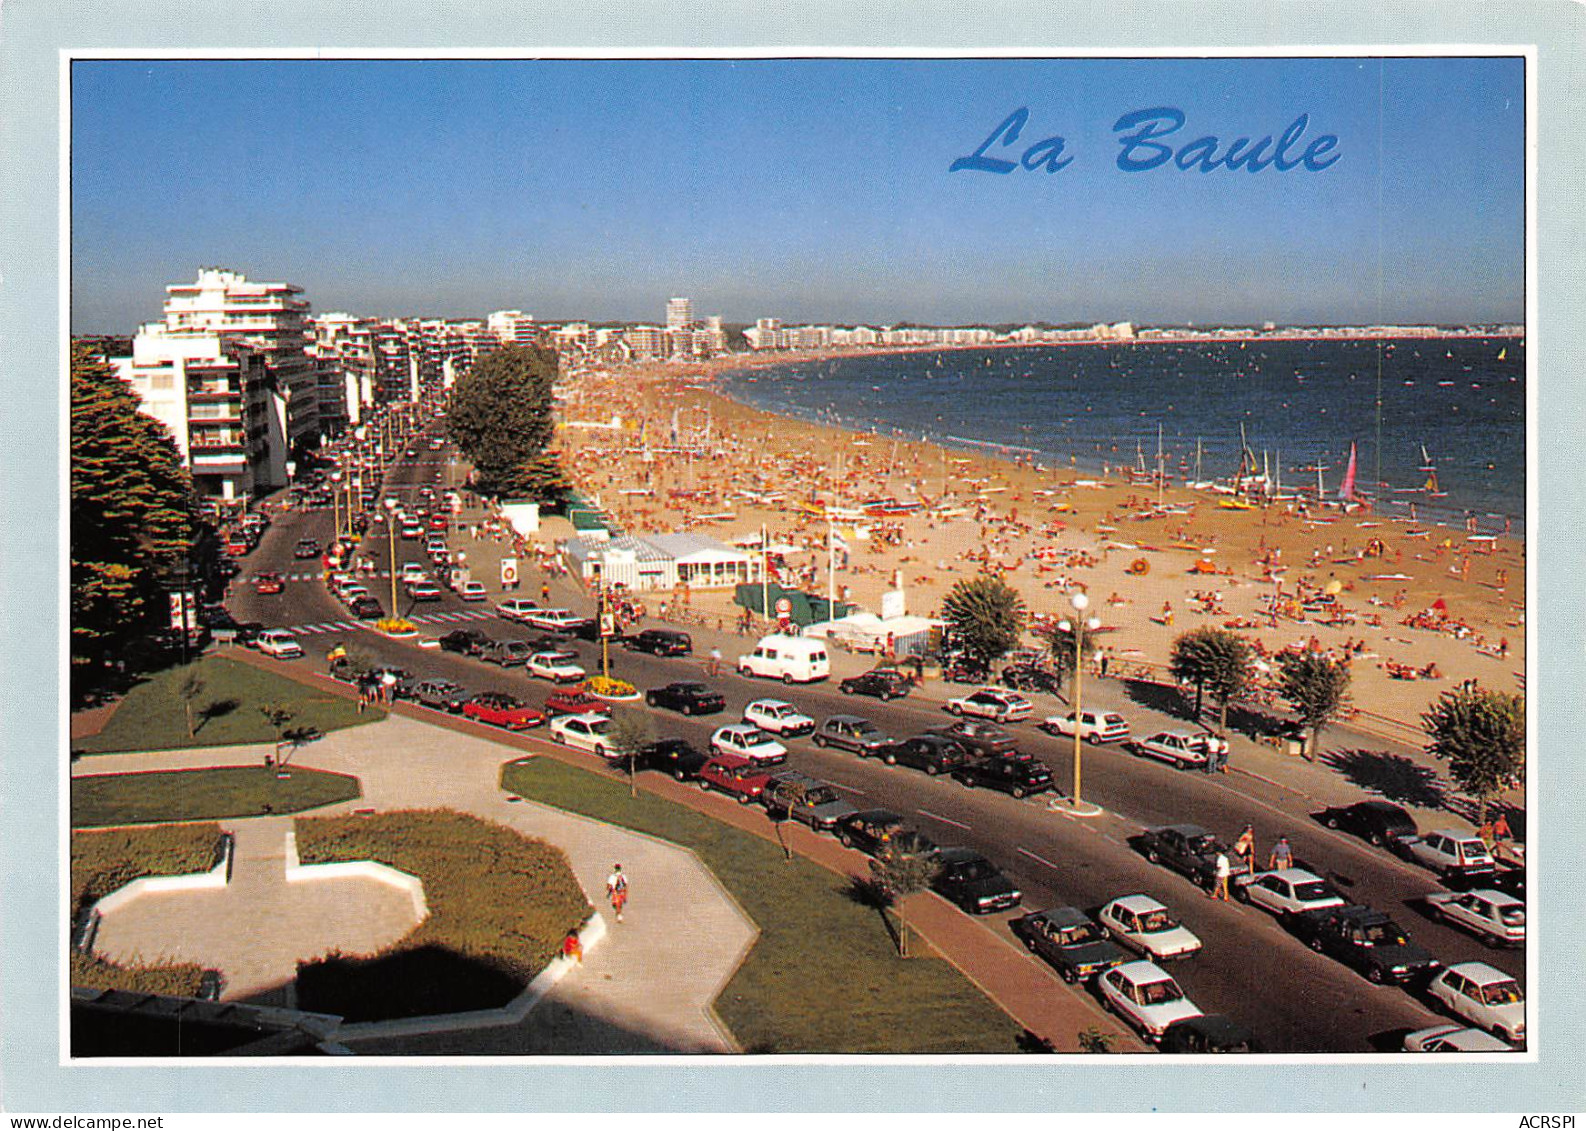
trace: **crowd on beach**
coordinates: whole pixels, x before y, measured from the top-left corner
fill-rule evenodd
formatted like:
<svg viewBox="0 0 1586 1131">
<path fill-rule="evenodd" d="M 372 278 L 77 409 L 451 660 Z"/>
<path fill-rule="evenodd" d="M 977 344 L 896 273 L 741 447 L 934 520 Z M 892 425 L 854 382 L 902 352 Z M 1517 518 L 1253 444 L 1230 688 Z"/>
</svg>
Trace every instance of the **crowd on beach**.
<svg viewBox="0 0 1586 1131">
<path fill-rule="evenodd" d="M 753 410 L 716 393 L 700 369 L 656 363 L 582 374 L 568 383 L 561 443 L 571 479 L 623 529 L 637 534 L 697 530 L 728 541 L 767 532 L 777 581 L 821 593 L 829 586 L 876 612 L 883 592 L 901 583 L 911 612 L 936 616 L 946 590 L 959 578 L 995 574 L 1019 590 L 1032 612 L 1062 613 L 1072 592 L 1108 593 L 1097 612 L 1115 628 L 1118 654 L 1148 662 L 1165 663 L 1174 636 L 1191 626 L 1215 624 L 1239 630 L 1268 657 L 1298 643 L 1354 661 L 1356 703 L 1396 717 L 1416 718 L 1436 692 L 1406 689 L 1409 680 L 1470 679 L 1504 690 L 1524 689 L 1524 548 L 1516 539 L 1397 523 L 1379 515 L 1290 502 L 1246 509 L 1222 509 L 1213 493 L 1109 477 L 1086 478 L 1069 469 L 998 458 L 995 452 L 962 454 L 910 439 L 855 433 Z M 697 593 L 695 605 L 734 623 L 741 617 L 729 593 Z M 905 512 L 860 516 L 863 503 L 894 499 Z M 836 577 L 828 579 L 828 536 Z"/>
</svg>

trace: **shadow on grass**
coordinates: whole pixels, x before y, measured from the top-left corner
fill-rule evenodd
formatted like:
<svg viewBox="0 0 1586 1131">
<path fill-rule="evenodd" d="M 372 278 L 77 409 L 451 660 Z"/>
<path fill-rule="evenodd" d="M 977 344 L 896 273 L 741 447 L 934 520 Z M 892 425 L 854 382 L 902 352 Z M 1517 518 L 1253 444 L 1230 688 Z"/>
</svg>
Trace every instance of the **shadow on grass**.
<svg viewBox="0 0 1586 1131">
<path fill-rule="evenodd" d="M 892 894 L 872 877 L 851 876 L 844 892 L 848 898 L 859 905 L 877 911 L 891 939 L 895 949 L 901 949 L 902 942 L 898 927 L 888 913 L 894 902 Z"/>
<path fill-rule="evenodd" d="M 1447 791 L 1436 770 L 1419 764 L 1405 756 L 1376 750 L 1354 749 L 1324 750 L 1320 756 L 1323 765 L 1342 773 L 1354 784 L 1375 792 L 1390 801 L 1430 808 L 1443 807 L 1448 799 Z"/>
<path fill-rule="evenodd" d="M 226 698 L 207 704 L 195 714 L 196 724 L 194 730 L 195 738 L 210 721 L 223 718 L 234 713 L 240 705 L 240 701 L 234 698 Z"/>
<path fill-rule="evenodd" d="M 440 946 L 426 945 L 369 959 L 334 954 L 318 961 L 298 966 L 297 995 L 300 1010 L 339 1014 L 351 1022 L 384 1020 L 503 1007 L 524 990 L 524 982 L 495 966 Z"/>
</svg>

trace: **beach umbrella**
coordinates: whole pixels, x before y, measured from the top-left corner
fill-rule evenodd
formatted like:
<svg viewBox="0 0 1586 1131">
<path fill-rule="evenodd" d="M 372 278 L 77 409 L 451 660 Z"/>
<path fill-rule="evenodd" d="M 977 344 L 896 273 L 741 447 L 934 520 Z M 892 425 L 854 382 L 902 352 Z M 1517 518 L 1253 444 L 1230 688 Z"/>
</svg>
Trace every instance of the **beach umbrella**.
<svg viewBox="0 0 1586 1131">
<path fill-rule="evenodd" d="M 1332 596 L 1338 595 L 1342 590 L 1342 583 L 1336 579 L 1328 583 L 1324 590 L 1325 594 Z"/>
<path fill-rule="evenodd" d="M 1431 607 L 1436 610 L 1442 612 L 1447 612 L 1447 606 L 1445 601 L 1442 597 L 1438 597 L 1433 603 Z"/>
</svg>

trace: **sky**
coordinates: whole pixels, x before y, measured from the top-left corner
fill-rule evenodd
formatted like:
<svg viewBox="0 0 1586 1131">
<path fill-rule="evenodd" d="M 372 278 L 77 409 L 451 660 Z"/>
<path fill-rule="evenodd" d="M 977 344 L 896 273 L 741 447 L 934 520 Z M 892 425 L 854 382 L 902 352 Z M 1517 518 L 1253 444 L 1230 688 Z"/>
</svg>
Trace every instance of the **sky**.
<svg viewBox="0 0 1586 1131">
<path fill-rule="evenodd" d="M 690 296 L 696 316 L 855 324 L 1133 321 L 1142 324 L 1521 322 L 1524 315 L 1524 61 L 1516 58 L 1309 59 L 301 60 L 76 60 L 71 67 L 72 332 L 125 334 L 160 316 L 165 287 L 212 265 L 302 287 L 314 310 L 377 316 L 473 317 L 515 308 L 545 320 L 662 322 L 668 296 Z M 1242 137 L 1268 160 L 1287 130 L 1286 168 L 1201 167 Z M 1016 164 L 1007 174 L 951 166 L 977 155 Z M 1125 149 L 1124 138 L 1169 127 L 1180 113 L 1182 126 Z M 997 128 L 1024 109 L 1016 139 Z M 1160 153 L 1168 159 L 1152 168 L 1121 168 Z"/>
</svg>

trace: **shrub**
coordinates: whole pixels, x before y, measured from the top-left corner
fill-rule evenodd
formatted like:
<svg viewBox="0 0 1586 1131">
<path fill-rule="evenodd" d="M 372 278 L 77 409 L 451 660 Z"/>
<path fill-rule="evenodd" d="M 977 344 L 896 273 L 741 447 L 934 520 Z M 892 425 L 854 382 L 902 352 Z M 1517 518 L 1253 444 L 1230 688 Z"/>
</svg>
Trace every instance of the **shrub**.
<svg viewBox="0 0 1586 1131">
<path fill-rule="evenodd" d="M 401 633 L 413 633 L 417 631 L 416 626 L 411 622 L 401 617 L 386 617 L 377 621 L 375 626 L 379 631 L 390 634 Z"/>
<path fill-rule="evenodd" d="M 366 957 L 333 956 L 299 967 L 298 996 L 303 1008 L 338 1013 L 350 1019 L 365 1020 L 497 1007 L 514 997 L 558 954 L 565 935 L 582 924 L 591 911 L 561 849 L 497 824 L 447 810 L 389 812 L 366 817 L 300 819 L 297 823 L 298 856 L 304 864 L 371 859 L 418 877 L 423 882 L 430 915 L 411 932 L 379 955 Z"/>
<path fill-rule="evenodd" d="M 138 878 L 151 875 L 183 875 L 207 871 L 213 864 L 221 829 L 217 823 L 196 823 L 156 827 L 72 833 L 71 847 L 72 906 L 75 913 Z M 72 986 L 196 997 L 205 968 L 194 963 L 126 966 L 72 951 L 69 972 Z"/>
<path fill-rule="evenodd" d="M 206 822 L 143 828 L 127 828 L 73 833 L 71 840 L 72 907 L 76 912 L 140 877 L 152 875 L 185 875 L 208 871 L 215 862 L 215 850 L 222 832 L 218 823 Z"/>
</svg>

